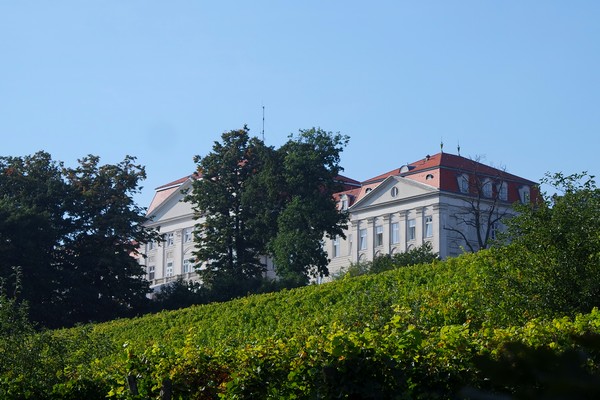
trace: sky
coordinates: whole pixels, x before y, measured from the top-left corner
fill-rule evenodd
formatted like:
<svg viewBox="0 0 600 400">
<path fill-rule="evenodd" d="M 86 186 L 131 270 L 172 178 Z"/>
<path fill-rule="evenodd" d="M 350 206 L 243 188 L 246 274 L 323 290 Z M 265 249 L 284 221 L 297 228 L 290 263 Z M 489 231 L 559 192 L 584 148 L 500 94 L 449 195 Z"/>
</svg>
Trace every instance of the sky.
<svg viewBox="0 0 600 400">
<path fill-rule="evenodd" d="M 248 126 L 252 135 L 265 138 L 267 144 L 278 147 L 299 130 L 316 127 L 350 136 L 350 142 L 341 156 L 345 175 L 361 181 L 441 151 L 459 153 L 537 182 L 547 172 L 600 174 L 600 1 L 459 1 L 286 1 L 116 0 L 66 1 L 0 0 L 0 156 L 24 156 L 43 150 L 70 167 L 87 154 L 99 155 L 103 163 L 117 163 L 130 154 L 146 167 L 147 178 L 135 198 L 140 206 L 149 206 L 155 188 L 194 172 L 193 155 L 207 155 L 223 132 Z"/>
</svg>

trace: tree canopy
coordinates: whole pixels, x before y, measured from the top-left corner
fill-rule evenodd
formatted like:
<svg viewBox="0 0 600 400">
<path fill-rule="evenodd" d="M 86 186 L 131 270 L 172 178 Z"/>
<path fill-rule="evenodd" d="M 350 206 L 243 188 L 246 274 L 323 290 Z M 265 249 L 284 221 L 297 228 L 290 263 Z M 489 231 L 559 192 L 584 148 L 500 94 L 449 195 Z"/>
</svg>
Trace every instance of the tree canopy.
<svg viewBox="0 0 600 400">
<path fill-rule="evenodd" d="M 39 152 L 33 155 L 22 157 L 0 157 L 0 277 L 8 280 L 18 268 L 21 278 L 20 300 L 28 302 L 32 320 L 49 327 L 67 326 L 78 322 L 99 321 L 126 315 L 145 302 L 148 284 L 143 278 L 144 272 L 134 257 L 137 251 L 137 244 L 155 238 L 155 233 L 143 226 L 145 212 L 133 202 L 132 195 L 140 190 L 139 182 L 145 178 L 144 167 L 135 164 L 135 158 L 129 156 L 116 165 L 101 165 L 98 156 L 88 156 L 81 159 L 77 167 L 68 169 L 62 162 L 53 161 L 49 153 Z"/>
<path fill-rule="evenodd" d="M 498 270 L 498 282 L 505 285 L 500 290 L 510 294 L 512 301 L 529 301 L 533 307 L 562 312 L 585 312 L 596 306 L 600 306 L 600 194 L 593 177 L 585 173 L 566 175 L 561 173 L 547 174 L 541 182 L 553 188 L 554 193 L 543 193 L 531 204 L 517 207 L 519 214 L 508 221 L 508 238 L 512 243 L 501 251 L 507 255 L 507 270 Z"/>
<path fill-rule="evenodd" d="M 196 257 L 201 266 L 198 270 L 204 285 L 238 295 L 258 287 L 265 271 L 264 256 L 273 257 L 278 276 L 289 285 L 295 286 L 307 283 L 310 276 L 327 276 L 327 258 L 322 246 L 323 235 L 342 235 L 346 216 L 338 212 L 332 195 L 340 189 L 337 177 L 342 169 L 339 165 L 341 152 L 348 142 L 348 137 L 316 129 L 301 130 L 297 136 L 290 136 L 287 142 L 278 149 L 265 145 L 263 141 L 249 135 L 248 128 L 223 133 L 221 142 L 215 142 L 211 154 L 195 158 L 199 175 L 186 199 L 193 204 L 198 222 L 195 234 L 197 245 Z"/>
</svg>

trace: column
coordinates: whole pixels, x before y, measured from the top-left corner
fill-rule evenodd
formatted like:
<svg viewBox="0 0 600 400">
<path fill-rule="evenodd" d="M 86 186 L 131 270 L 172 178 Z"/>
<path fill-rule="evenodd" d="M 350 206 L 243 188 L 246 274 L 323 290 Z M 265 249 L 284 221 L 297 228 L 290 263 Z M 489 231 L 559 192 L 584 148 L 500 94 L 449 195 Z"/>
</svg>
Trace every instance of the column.
<svg viewBox="0 0 600 400">
<path fill-rule="evenodd" d="M 383 253 L 388 254 L 390 254 L 391 248 L 390 232 L 391 228 L 391 216 L 390 214 L 386 214 L 382 217 L 383 235 Z"/>
<path fill-rule="evenodd" d="M 375 245 L 374 237 L 375 235 L 375 218 L 368 218 L 367 221 L 367 248 L 365 252 L 368 261 L 372 261 L 374 259 Z"/>
</svg>

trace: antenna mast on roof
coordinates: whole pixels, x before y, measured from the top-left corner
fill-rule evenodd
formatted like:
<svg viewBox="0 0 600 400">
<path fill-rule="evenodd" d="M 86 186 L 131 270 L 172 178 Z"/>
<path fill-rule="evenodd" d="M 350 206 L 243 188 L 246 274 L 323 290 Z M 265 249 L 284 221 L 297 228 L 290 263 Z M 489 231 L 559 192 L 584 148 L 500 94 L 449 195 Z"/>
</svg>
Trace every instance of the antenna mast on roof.
<svg viewBox="0 0 600 400">
<path fill-rule="evenodd" d="M 265 107 L 263 104 L 262 109 L 262 139 L 263 143 L 265 139 L 264 133 L 265 115 Z"/>
<path fill-rule="evenodd" d="M 443 152 L 443 148 L 444 144 L 443 142 L 443 138 L 442 137 L 440 144 L 440 148 L 442 154 Z"/>
<path fill-rule="evenodd" d="M 460 142 L 458 141 L 457 149 L 458 153 L 458 156 L 460 156 Z"/>
</svg>

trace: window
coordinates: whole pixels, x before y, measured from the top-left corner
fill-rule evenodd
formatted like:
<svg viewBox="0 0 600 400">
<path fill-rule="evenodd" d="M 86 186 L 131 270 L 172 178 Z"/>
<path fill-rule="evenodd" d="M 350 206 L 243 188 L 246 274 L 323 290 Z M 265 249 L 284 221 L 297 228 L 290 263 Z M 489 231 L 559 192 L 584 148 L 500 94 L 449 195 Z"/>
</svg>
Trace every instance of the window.
<svg viewBox="0 0 600 400">
<path fill-rule="evenodd" d="M 154 241 L 152 241 L 148 243 L 147 246 L 147 250 L 149 251 L 154 249 L 155 245 L 154 246 Z"/>
<path fill-rule="evenodd" d="M 335 257 L 339 257 L 340 255 L 340 240 L 339 236 L 335 236 L 332 242 L 333 246 L 332 256 Z"/>
<path fill-rule="evenodd" d="M 497 237 L 498 228 L 498 224 L 497 223 L 493 223 L 490 227 L 490 231 L 489 236 L 490 239 L 495 240 Z"/>
<path fill-rule="evenodd" d="M 193 228 L 185 228 L 183 232 L 183 241 L 184 243 L 188 243 L 192 241 L 193 237 Z"/>
<path fill-rule="evenodd" d="M 375 246 L 382 246 L 383 244 L 383 226 L 376 226 L 375 237 Z"/>
<path fill-rule="evenodd" d="M 367 248 L 367 230 L 365 229 L 360 229 L 359 232 L 359 250 L 366 250 Z"/>
<path fill-rule="evenodd" d="M 506 182 L 503 182 L 499 184 L 497 189 L 498 191 L 498 195 L 500 200 L 507 201 L 508 199 L 508 186 Z"/>
<path fill-rule="evenodd" d="M 530 190 L 529 186 L 524 186 L 519 189 L 519 193 L 520 197 L 522 203 L 529 203 L 530 201 Z"/>
<path fill-rule="evenodd" d="M 487 198 L 491 198 L 492 196 L 492 183 L 489 179 L 485 179 L 482 186 L 482 192 L 483 196 Z"/>
<path fill-rule="evenodd" d="M 433 235 L 433 217 L 430 215 L 425 217 L 425 237 L 432 237 Z"/>
<path fill-rule="evenodd" d="M 154 280 L 155 278 L 155 266 L 153 265 L 149 266 L 148 267 L 148 279 L 150 280 Z"/>
<path fill-rule="evenodd" d="M 193 271 L 194 260 L 193 258 L 183 259 L 183 273 L 189 273 Z"/>
<path fill-rule="evenodd" d="M 415 240 L 416 236 L 416 221 L 415 219 L 411 219 L 409 220 L 408 221 L 408 231 L 407 236 L 408 240 Z"/>
<path fill-rule="evenodd" d="M 173 246 L 174 244 L 174 235 L 171 231 L 171 233 L 166 234 L 166 245 L 169 246 Z"/>
<path fill-rule="evenodd" d="M 400 239 L 399 230 L 399 223 L 397 222 L 391 224 L 391 242 L 392 244 L 396 244 L 399 243 Z"/>
<path fill-rule="evenodd" d="M 468 193 L 469 191 L 469 180 L 468 175 L 464 174 L 460 174 L 457 179 L 458 181 L 458 186 L 461 193 Z"/>
<path fill-rule="evenodd" d="M 434 178 L 433 174 L 427 174 L 426 176 L 426 180 L 432 180 Z"/>
<path fill-rule="evenodd" d="M 173 275 L 173 261 L 168 261 L 167 264 L 165 272 L 165 276 L 168 277 L 174 276 Z"/>
<path fill-rule="evenodd" d="M 399 193 L 399 189 L 398 188 L 394 186 L 391 190 L 390 193 L 392 197 L 396 197 Z"/>
<path fill-rule="evenodd" d="M 341 198 L 341 202 L 340 206 L 341 210 L 347 210 L 348 208 L 348 199 L 347 195 L 343 195 Z"/>
</svg>

